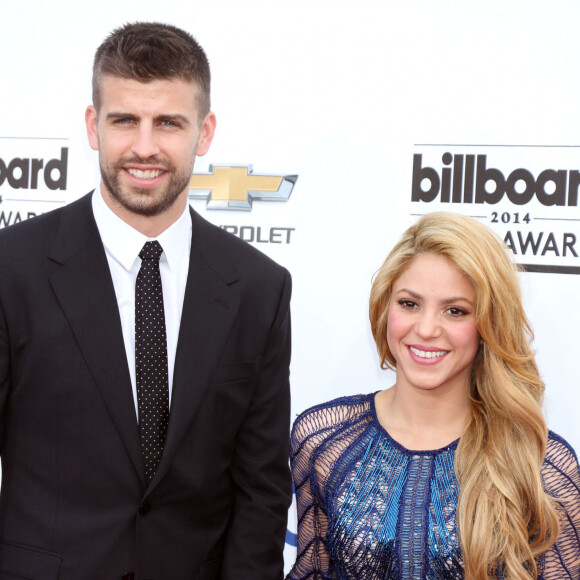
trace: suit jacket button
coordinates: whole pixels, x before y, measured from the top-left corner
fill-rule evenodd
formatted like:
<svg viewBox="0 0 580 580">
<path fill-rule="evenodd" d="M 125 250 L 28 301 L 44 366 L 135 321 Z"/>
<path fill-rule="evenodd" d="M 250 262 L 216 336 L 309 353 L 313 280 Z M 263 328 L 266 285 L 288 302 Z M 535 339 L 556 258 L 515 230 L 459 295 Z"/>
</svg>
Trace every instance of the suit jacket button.
<svg viewBox="0 0 580 580">
<path fill-rule="evenodd" d="M 151 509 L 151 505 L 149 502 L 145 502 L 139 506 L 139 510 L 138 510 L 140 515 L 146 515 Z"/>
<path fill-rule="evenodd" d="M 129 573 L 125 573 L 122 577 L 121 580 L 134 580 L 134 573 L 132 572 L 127 572 Z"/>
</svg>

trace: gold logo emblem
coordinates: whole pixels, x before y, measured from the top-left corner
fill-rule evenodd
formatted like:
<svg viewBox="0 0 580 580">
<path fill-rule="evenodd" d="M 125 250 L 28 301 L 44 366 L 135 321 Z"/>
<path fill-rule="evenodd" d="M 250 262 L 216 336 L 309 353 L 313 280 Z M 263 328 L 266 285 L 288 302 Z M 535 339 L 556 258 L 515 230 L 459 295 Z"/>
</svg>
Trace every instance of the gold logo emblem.
<svg viewBox="0 0 580 580">
<path fill-rule="evenodd" d="M 207 209 L 221 209 L 251 211 L 253 200 L 268 201 L 288 201 L 298 175 L 281 176 L 271 175 L 253 175 L 251 166 L 217 166 L 209 165 L 209 173 L 192 175 L 189 188 L 189 198 L 207 200 Z"/>
</svg>

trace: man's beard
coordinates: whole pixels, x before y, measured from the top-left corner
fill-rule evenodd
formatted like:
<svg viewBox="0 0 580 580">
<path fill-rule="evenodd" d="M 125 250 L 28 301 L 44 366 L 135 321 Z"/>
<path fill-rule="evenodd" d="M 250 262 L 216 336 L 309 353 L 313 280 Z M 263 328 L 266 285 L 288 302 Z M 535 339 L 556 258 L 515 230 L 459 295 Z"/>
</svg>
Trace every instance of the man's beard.
<svg viewBox="0 0 580 580">
<path fill-rule="evenodd" d="M 161 163 L 155 158 L 142 159 L 136 156 L 130 159 L 121 159 L 111 166 L 100 160 L 100 168 L 102 180 L 111 197 L 123 207 L 134 214 L 151 217 L 164 213 L 174 204 L 184 190 L 188 187 L 193 169 L 193 160 L 190 168 L 180 173 L 174 165 L 167 162 Z M 150 165 L 162 168 L 166 173 L 167 181 L 163 187 L 152 189 L 121 185 L 121 173 L 127 165 Z"/>
</svg>

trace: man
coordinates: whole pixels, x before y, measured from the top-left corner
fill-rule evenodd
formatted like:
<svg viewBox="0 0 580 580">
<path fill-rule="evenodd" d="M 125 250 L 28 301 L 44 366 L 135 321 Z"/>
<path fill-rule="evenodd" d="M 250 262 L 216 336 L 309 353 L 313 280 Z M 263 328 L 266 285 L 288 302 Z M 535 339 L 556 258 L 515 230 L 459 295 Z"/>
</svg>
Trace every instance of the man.
<svg viewBox="0 0 580 580">
<path fill-rule="evenodd" d="M 139 22 L 115 30 L 96 51 L 93 75 L 93 105 L 86 110 L 86 126 L 91 147 L 99 151 L 101 182 L 97 190 L 60 209 L 0 231 L 0 401 L 2 477 L 0 500 L 0 578 L 79 580 L 279 579 L 282 575 L 282 552 L 290 489 L 287 455 L 289 424 L 290 278 L 287 272 L 252 247 L 207 222 L 190 209 L 186 198 L 195 156 L 207 153 L 217 124 L 209 106 L 209 66 L 203 50 L 188 33 L 170 26 Z"/>
</svg>

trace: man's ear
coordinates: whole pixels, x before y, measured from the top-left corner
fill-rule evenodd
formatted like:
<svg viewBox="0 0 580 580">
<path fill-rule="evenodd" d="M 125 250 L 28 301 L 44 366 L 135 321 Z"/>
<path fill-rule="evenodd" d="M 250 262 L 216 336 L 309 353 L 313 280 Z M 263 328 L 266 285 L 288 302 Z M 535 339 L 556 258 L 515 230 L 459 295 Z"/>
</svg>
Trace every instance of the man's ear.
<svg viewBox="0 0 580 580">
<path fill-rule="evenodd" d="M 91 105 L 87 107 L 85 114 L 85 121 L 88 139 L 90 147 L 94 150 L 99 150 L 99 144 L 97 128 L 97 113 L 95 107 Z"/>
<path fill-rule="evenodd" d="M 207 114 L 202 124 L 200 132 L 200 136 L 196 152 L 196 156 L 202 156 L 206 154 L 212 142 L 216 128 L 216 117 L 214 113 L 210 111 Z"/>
</svg>

